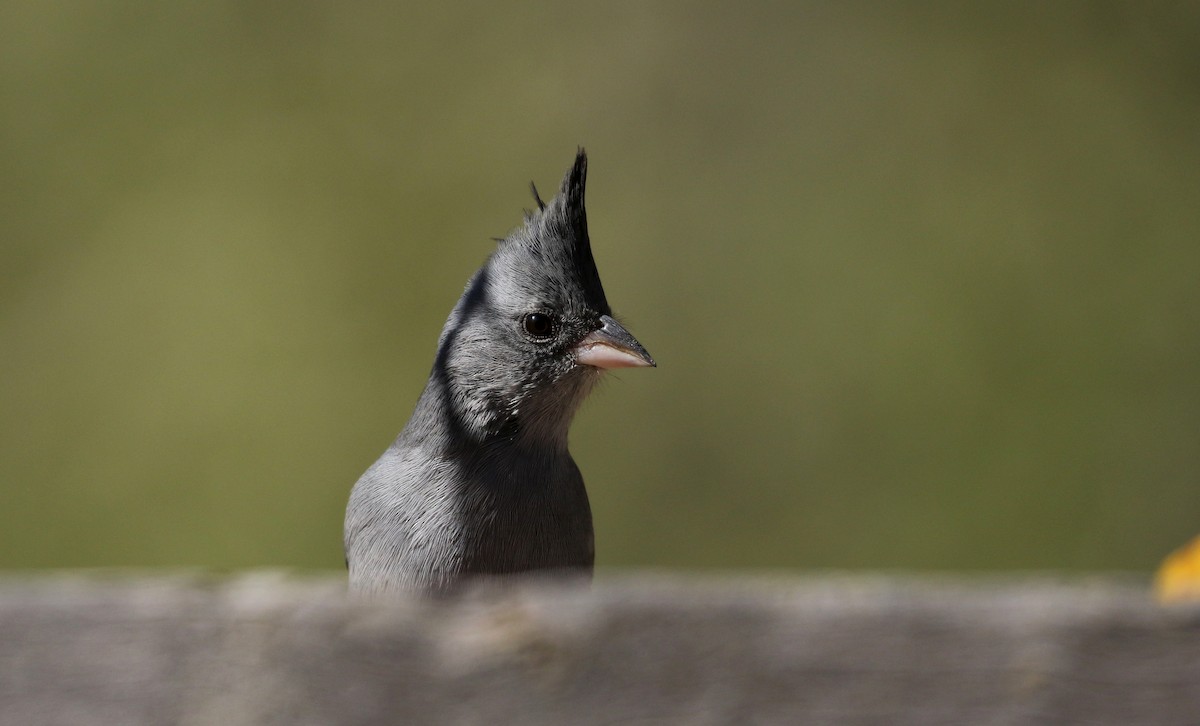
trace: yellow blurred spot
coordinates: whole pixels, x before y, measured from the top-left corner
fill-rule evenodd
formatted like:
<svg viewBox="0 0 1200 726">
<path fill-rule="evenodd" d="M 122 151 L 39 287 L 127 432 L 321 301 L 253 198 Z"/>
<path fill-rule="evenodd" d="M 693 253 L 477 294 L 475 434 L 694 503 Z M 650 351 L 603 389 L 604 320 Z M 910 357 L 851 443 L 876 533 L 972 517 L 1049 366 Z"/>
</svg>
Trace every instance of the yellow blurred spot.
<svg viewBox="0 0 1200 726">
<path fill-rule="evenodd" d="M 1200 601 L 1200 536 L 1197 536 L 1186 545 L 1173 552 L 1164 560 L 1155 577 L 1155 591 L 1157 599 L 1163 603 L 1177 603 L 1189 601 Z"/>
</svg>

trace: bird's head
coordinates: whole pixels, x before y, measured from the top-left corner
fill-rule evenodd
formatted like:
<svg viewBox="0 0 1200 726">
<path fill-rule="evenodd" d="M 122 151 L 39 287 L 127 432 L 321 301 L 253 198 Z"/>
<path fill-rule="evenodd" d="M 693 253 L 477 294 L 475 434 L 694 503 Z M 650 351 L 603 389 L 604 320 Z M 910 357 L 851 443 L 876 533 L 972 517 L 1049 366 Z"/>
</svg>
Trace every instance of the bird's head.
<svg viewBox="0 0 1200 726">
<path fill-rule="evenodd" d="M 584 201 L 587 165 L 586 154 L 580 150 L 557 195 L 545 204 L 533 190 L 538 209 L 527 213 L 524 224 L 504 239 L 471 281 L 443 330 L 434 374 L 443 376 L 452 409 L 464 429 L 482 437 L 496 436 L 564 440 L 572 415 L 605 368 L 655 366 L 649 353 L 611 314 L 591 251 Z"/>
</svg>

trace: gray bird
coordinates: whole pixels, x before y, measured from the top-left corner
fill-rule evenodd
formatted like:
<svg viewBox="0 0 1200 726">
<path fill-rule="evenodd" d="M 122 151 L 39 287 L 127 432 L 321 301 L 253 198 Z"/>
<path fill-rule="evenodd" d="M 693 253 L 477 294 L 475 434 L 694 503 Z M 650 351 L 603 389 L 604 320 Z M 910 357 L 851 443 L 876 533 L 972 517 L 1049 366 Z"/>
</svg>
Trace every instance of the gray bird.
<svg viewBox="0 0 1200 726">
<path fill-rule="evenodd" d="M 632 335 L 612 317 L 590 247 L 584 202 L 587 160 L 581 148 L 556 197 L 545 204 L 533 190 L 538 209 L 527 213 L 524 225 L 505 238 L 470 281 L 443 328 L 432 372 L 411 418 L 391 447 L 359 478 L 350 495 L 345 521 L 344 543 L 351 590 L 366 592 L 418 591 L 432 593 L 446 592 L 467 577 L 554 569 L 591 576 L 594 560 L 593 525 L 583 479 L 568 450 L 567 433 L 573 414 L 607 368 L 655 366 L 653 359 Z"/>
</svg>

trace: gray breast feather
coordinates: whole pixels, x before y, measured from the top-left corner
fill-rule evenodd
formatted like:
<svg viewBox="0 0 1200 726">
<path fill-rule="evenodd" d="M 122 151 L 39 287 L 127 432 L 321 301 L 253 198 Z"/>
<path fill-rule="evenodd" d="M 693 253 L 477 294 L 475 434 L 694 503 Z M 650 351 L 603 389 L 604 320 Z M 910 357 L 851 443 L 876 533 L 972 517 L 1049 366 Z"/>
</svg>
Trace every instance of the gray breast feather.
<svg viewBox="0 0 1200 726">
<path fill-rule="evenodd" d="M 580 473 L 568 454 L 550 457 L 493 455 L 449 457 L 422 450 L 393 447 L 364 473 L 352 491 L 345 524 L 345 544 L 352 590 L 379 592 L 407 590 L 444 591 L 466 575 L 486 575 L 561 568 L 591 568 L 595 556 L 590 509 Z"/>
</svg>

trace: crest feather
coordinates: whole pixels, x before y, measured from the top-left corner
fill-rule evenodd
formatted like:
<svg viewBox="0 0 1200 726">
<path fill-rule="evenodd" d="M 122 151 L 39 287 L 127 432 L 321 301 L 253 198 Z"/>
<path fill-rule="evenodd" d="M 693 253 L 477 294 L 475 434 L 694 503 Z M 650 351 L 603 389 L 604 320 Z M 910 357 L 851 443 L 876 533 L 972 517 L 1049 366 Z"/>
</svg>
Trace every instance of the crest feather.
<svg viewBox="0 0 1200 726">
<path fill-rule="evenodd" d="M 587 226 L 585 206 L 584 202 L 587 171 L 587 155 L 583 148 L 579 146 L 574 164 L 564 179 L 559 193 L 563 203 L 563 214 L 569 227 L 586 246 L 588 243 Z"/>
<path fill-rule="evenodd" d="M 539 208 L 526 211 L 524 224 L 502 241 L 489 263 L 490 268 L 512 271 L 498 276 L 500 280 L 520 274 L 530 288 L 530 275 L 556 289 L 570 290 L 581 296 L 588 306 L 602 314 L 610 313 L 592 253 L 588 231 L 584 197 L 586 188 L 587 158 L 585 151 L 579 147 L 574 163 L 563 179 L 558 194 L 548 201 L 543 201 L 535 186 L 530 187 Z"/>
</svg>

